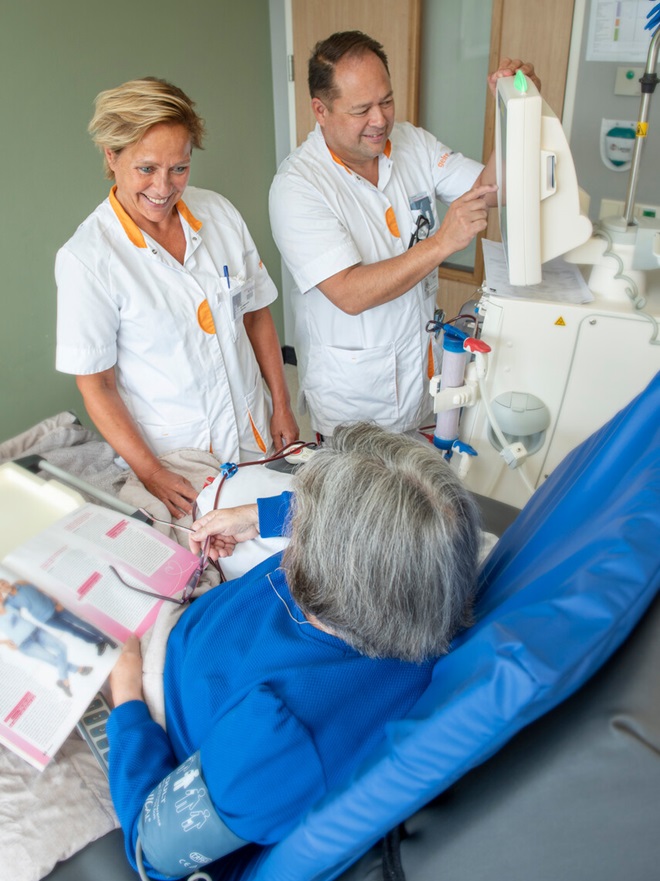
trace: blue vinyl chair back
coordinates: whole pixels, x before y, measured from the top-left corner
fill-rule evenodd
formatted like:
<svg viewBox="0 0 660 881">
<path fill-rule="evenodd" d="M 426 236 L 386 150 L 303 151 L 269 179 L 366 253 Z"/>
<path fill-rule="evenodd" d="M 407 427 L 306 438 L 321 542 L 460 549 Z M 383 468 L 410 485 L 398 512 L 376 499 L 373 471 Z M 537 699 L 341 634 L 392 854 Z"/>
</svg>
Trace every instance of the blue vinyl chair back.
<svg viewBox="0 0 660 881">
<path fill-rule="evenodd" d="M 452 651 L 436 663 L 432 683 L 407 718 L 391 723 L 380 746 L 346 786 L 327 795 L 282 842 L 269 848 L 248 847 L 225 859 L 220 877 L 237 881 L 324 881 L 335 878 L 388 831 L 495 752 L 519 730 L 561 702 L 582 685 L 624 641 L 651 602 L 660 584 L 660 373 L 647 389 L 609 422 L 572 452 L 536 493 L 495 547 L 482 570 L 476 624 L 457 638 Z"/>
</svg>

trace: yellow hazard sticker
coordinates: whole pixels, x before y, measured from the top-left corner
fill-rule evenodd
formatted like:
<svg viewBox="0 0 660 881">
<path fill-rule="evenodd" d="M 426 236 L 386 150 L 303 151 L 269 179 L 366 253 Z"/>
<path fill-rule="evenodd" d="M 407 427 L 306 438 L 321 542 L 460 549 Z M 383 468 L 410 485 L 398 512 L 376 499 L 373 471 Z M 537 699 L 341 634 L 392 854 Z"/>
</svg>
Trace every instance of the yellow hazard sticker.
<svg viewBox="0 0 660 881">
<path fill-rule="evenodd" d="M 638 122 L 636 128 L 636 137 L 641 138 L 646 138 L 648 131 L 648 122 Z"/>
<path fill-rule="evenodd" d="M 560 316 L 555 323 L 555 326 L 566 326 L 566 323 L 564 319 Z"/>
</svg>

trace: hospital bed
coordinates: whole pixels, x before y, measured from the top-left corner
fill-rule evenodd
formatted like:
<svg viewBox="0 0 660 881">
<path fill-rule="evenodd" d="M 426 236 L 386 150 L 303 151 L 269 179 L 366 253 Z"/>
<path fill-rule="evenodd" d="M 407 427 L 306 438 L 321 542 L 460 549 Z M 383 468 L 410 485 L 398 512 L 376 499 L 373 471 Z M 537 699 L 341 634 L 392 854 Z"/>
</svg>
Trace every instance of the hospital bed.
<svg viewBox="0 0 660 881">
<path fill-rule="evenodd" d="M 657 831 L 660 819 L 660 688 L 658 681 L 660 605 L 655 597 L 660 583 L 660 374 L 640 396 L 568 456 L 505 531 L 483 568 L 476 624 L 457 639 L 452 652 L 438 662 L 432 684 L 406 719 L 392 722 L 381 745 L 346 786 L 323 799 L 280 844 L 270 848 L 247 847 L 223 861 L 222 879 L 401 879 L 420 881 L 446 877 L 476 879 L 646 879 L 654 876 L 660 855 Z M 126 862 L 120 832 L 111 832 L 53 869 L 48 881 L 126 881 L 137 878 Z M 497 532 L 511 520 L 511 510 L 486 499 L 486 526 Z"/>
</svg>

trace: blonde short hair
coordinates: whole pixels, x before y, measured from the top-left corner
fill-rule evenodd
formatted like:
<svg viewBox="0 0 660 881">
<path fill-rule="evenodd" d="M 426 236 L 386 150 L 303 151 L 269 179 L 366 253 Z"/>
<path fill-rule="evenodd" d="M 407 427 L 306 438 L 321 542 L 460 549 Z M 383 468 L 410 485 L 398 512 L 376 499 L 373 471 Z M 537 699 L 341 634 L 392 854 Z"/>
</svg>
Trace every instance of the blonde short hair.
<svg viewBox="0 0 660 881">
<path fill-rule="evenodd" d="M 126 82 L 115 88 L 101 92 L 95 99 L 95 113 L 87 129 L 101 151 L 107 148 L 116 153 L 129 146 L 138 143 L 150 128 L 158 124 L 179 124 L 184 126 L 190 134 L 192 148 L 203 149 L 204 121 L 194 110 L 195 104 L 182 90 L 165 80 L 154 77 L 147 77 Z M 104 170 L 107 178 L 113 179 L 114 175 L 104 155 Z"/>
</svg>

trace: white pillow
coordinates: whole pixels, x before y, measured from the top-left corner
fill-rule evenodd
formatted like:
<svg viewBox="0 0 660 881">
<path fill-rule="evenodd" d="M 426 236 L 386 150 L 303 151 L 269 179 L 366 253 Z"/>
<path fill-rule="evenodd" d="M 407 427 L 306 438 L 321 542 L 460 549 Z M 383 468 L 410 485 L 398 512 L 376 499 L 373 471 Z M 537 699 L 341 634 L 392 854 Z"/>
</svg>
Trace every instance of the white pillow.
<svg viewBox="0 0 660 881">
<path fill-rule="evenodd" d="M 197 502 L 201 515 L 215 509 L 222 509 L 255 502 L 259 498 L 274 496 L 293 489 L 293 475 L 271 469 L 264 465 L 253 465 L 239 469 L 233 477 L 227 479 L 222 487 L 217 504 L 213 504 L 221 477 L 217 478 L 198 495 Z M 284 549 L 288 543 L 287 538 L 259 538 L 238 544 L 230 557 L 223 558 L 219 563 L 227 580 L 238 578 L 270 556 Z"/>
</svg>

